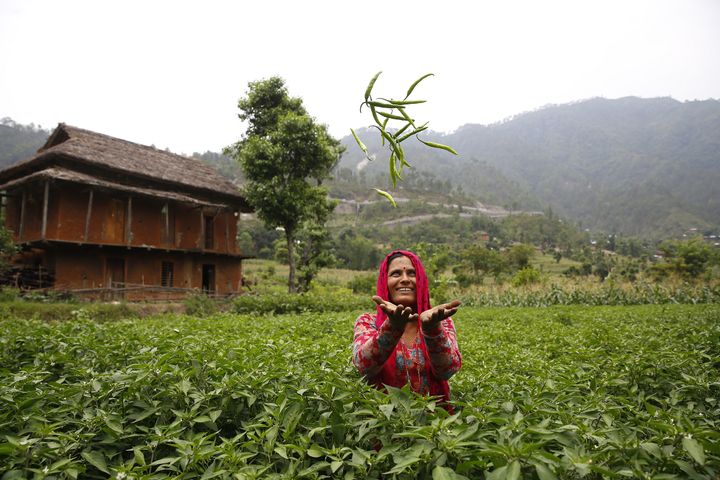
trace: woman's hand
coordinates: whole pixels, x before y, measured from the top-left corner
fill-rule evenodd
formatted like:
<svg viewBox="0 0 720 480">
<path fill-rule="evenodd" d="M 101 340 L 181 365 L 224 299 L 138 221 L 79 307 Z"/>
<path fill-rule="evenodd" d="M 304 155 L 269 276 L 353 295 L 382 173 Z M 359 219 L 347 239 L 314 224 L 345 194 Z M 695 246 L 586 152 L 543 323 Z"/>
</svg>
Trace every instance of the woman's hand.
<svg viewBox="0 0 720 480">
<path fill-rule="evenodd" d="M 420 314 L 420 318 L 423 332 L 431 332 L 437 329 L 441 321 L 455 314 L 457 311 L 461 303 L 458 299 L 435 307 L 425 311 Z"/>
<path fill-rule="evenodd" d="M 386 301 L 377 295 L 372 297 L 373 300 L 388 317 L 391 323 L 391 326 L 396 330 L 404 330 L 406 324 L 410 321 L 417 321 L 418 317 L 418 314 L 414 313 L 410 307 L 405 307 L 401 304 L 396 305 L 389 301 Z"/>
</svg>

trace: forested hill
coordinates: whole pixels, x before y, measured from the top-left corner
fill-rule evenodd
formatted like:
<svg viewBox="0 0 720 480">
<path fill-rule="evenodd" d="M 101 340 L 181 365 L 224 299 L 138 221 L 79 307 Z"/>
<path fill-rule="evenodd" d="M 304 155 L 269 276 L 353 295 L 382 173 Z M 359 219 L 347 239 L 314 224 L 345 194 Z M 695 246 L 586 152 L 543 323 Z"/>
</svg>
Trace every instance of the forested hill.
<svg viewBox="0 0 720 480">
<path fill-rule="evenodd" d="M 44 144 L 51 132 L 43 129 L 34 125 L 22 125 L 15 122 L 9 118 L 2 118 L 0 121 L 0 169 L 4 168 L 13 164 L 20 160 L 28 158 L 34 155 L 40 147 Z"/>
<path fill-rule="evenodd" d="M 408 158 L 415 168 L 451 181 L 490 203 L 508 204 L 508 194 L 523 208 L 537 208 L 539 204 L 551 207 L 565 217 L 581 222 L 584 227 L 642 236 L 663 237 L 680 233 L 689 227 L 716 228 L 720 225 L 720 100 L 681 102 L 668 98 L 643 99 L 628 97 L 615 100 L 598 98 L 570 104 L 550 106 L 492 125 L 466 125 L 447 135 L 431 134 L 424 138 L 453 146 L 461 154 L 456 157 L 443 151 L 428 149 L 410 141 L 405 143 Z M 348 148 L 340 167 L 354 168 L 364 158 L 351 136 L 343 139 Z M 378 158 L 387 159 L 387 153 L 381 151 L 377 135 L 371 130 L 359 129 L 360 137 Z M 366 164 L 366 175 L 388 169 L 386 160 Z"/>
</svg>

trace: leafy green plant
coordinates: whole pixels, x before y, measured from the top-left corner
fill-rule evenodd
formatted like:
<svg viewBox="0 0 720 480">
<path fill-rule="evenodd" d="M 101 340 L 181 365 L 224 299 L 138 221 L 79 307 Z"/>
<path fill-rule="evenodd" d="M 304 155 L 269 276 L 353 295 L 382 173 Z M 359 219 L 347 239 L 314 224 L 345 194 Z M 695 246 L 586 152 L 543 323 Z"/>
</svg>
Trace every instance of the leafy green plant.
<svg viewBox="0 0 720 480">
<path fill-rule="evenodd" d="M 716 478 L 720 470 L 720 450 L 718 385 L 720 381 L 720 308 L 716 305 L 660 305 L 635 307 L 463 308 L 455 318 L 465 366 L 451 381 L 456 413 L 451 415 L 432 399 L 422 398 L 406 388 L 377 391 L 360 378 L 348 360 L 355 312 L 312 312 L 270 316 L 219 314 L 207 319 L 173 315 L 145 319 L 99 322 L 80 314 L 72 321 L 52 322 L 3 316 L 0 320 L 0 477 L 9 478 L 48 477 L 63 478 L 384 478 Z"/>
</svg>

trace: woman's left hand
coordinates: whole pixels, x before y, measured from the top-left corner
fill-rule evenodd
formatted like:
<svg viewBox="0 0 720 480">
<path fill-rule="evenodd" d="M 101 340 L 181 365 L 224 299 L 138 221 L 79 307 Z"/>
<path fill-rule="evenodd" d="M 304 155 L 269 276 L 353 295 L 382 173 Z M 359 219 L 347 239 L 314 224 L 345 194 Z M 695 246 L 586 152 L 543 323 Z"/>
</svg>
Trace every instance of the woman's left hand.
<svg viewBox="0 0 720 480">
<path fill-rule="evenodd" d="M 441 321 L 455 314 L 457 311 L 461 303 L 459 300 L 454 300 L 448 303 L 442 304 L 431 309 L 425 311 L 420 314 L 420 319 L 423 331 L 428 332 L 435 330 L 439 325 Z"/>
</svg>

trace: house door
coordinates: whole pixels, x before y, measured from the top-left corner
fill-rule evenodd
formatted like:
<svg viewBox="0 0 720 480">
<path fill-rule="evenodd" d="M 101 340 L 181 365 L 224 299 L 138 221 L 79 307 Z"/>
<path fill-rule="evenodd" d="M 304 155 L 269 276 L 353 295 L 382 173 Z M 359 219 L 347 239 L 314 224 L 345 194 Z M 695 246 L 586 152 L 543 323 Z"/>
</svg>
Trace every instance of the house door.
<svg viewBox="0 0 720 480">
<path fill-rule="evenodd" d="M 211 294 L 215 292 L 215 265 L 209 264 L 203 264 L 202 269 L 202 291 L 207 294 Z"/>
<path fill-rule="evenodd" d="M 124 259 L 108 258 L 106 261 L 106 274 L 107 288 L 113 289 L 125 287 L 125 264 Z M 115 292 L 111 294 L 113 299 L 119 299 L 123 298 L 123 292 Z"/>
<path fill-rule="evenodd" d="M 107 243 L 124 243 L 125 227 L 125 211 L 126 207 L 124 201 L 117 199 L 111 199 L 108 212 L 104 226 L 104 238 Z"/>
</svg>

